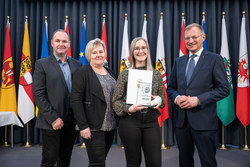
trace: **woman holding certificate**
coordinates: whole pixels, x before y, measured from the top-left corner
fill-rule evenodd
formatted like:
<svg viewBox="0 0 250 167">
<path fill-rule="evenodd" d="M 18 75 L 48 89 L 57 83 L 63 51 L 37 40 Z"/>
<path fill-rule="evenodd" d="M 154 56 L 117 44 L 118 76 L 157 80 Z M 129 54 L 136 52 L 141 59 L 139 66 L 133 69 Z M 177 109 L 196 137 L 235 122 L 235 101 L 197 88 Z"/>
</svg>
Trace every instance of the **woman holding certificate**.
<svg viewBox="0 0 250 167">
<path fill-rule="evenodd" d="M 161 167 L 161 147 L 160 128 L 158 122 L 158 116 L 161 114 L 158 108 L 163 108 L 165 104 L 165 97 L 162 78 L 160 72 L 152 67 L 148 42 L 144 38 L 138 37 L 131 42 L 129 56 L 130 68 L 122 71 L 118 78 L 113 96 L 113 107 L 116 113 L 120 117 L 119 124 L 119 132 L 125 151 L 127 167 L 139 167 L 141 163 L 141 148 L 143 149 L 146 165 L 149 167 Z M 148 72 L 151 76 L 143 74 L 139 75 L 135 75 L 135 77 L 130 77 L 140 70 L 143 70 L 140 72 Z M 149 104 L 147 103 L 148 93 L 151 93 Z M 136 83 L 135 86 L 130 88 L 131 83 Z M 151 77 L 150 82 L 143 82 Z M 144 103 L 146 104 L 136 103 L 139 101 Z M 135 97 L 131 97 L 131 91 L 134 96 Z"/>
<path fill-rule="evenodd" d="M 83 66 L 76 71 L 73 78 L 72 87 L 72 94 L 71 92 L 72 100 L 72 105 L 76 122 L 80 130 L 80 134 L 84 141 L 86 146 L 89 160 L 89 167 L 105 167 L 105 160 L 109 150 L 113 142 L 114 134 L 116 127 L 116 121 L 115 114 L 112 108 L 112 96 L 113 92 L 116 82 L 115 77 L 109 68 L 104 67 L 103 64 L 106 58 L 106 50 L 105 45 L 103 41 L 99 39 L 95 39 L 90 41 L 89 41 L 86 47 L 86 57 L 89 63 L 89 64 Z"/>
</svg>

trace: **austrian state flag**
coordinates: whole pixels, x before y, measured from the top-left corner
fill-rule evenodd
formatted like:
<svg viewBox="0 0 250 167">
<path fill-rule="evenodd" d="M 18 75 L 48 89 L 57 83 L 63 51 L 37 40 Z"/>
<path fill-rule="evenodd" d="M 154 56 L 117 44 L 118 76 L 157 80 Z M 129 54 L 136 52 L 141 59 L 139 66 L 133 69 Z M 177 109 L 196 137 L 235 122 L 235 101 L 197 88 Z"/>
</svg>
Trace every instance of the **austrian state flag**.
<svg viewBox="0 0 250 167">
<path fill-rule="evenodd" d="M 26 21 L 25 26 L 22 54 L 20 68 L 19 88 L 18 91 L 18 114 L 19 116 L 22 120 L 24 124 L 25 124 L 35 117 L 35 110 L 33 97 L 32 88 L 32 72 L 31 59 L 30 48 L 29 35 L 28 28 L 28 24 Z"/>
<path fill-rule="evenodd" d="M 236 110 L 236 114 L 238 118 L 245 128 L 249 123 L 250 125 L 250 101 L 249 82 L 249 72 L 248 59 L 247 42 L 246 38 L 245 19 L 246 21 L 245 17 L 242 18 L 241 31 L 240 37 L 239 56 L 239 61 L 238 74 L 237 93 Z"/>
</svg>

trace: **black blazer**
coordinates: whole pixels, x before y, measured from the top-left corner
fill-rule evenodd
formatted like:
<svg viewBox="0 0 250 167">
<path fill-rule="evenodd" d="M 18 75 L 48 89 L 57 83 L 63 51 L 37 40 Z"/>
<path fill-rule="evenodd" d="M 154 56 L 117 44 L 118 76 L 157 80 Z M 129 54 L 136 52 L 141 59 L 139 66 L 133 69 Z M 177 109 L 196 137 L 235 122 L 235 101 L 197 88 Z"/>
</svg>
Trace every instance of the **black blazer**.
<svg viewBox="0 0 250 167">
<path fill-rule="evenodd" d="M 220 55 L 210 52 L 203 50 L 202 54 L 201 54 L 188 85 L 187 86 L 185 73 L 188 60 L 188 54 L 183 56 L 176 59 L 169 79 L 167 93 L 173 102 L 178 95 L 184 95 L 197 96 L 199 100 L 200 104 L 196 107 L 186 110 L 179 107 L 175 104 L 174 119 L 174 123 L 176 127 L 182 127 L 184 123 L 186 117 L 193 129 L 198 130 L 216 130 L 218 125 L 217 115 L 216 102 L 228 96 L 229 92 L 229 86 L 225 69 L 223 59 Z"/>
<path fill-rule="evenodd" d="M 103 123 L 104 118 L 106 110 L 106 104 L 105 97 L 103 93 L 102 87 L 95 73 L 89 64 L 84 66 L 83 66 L 77 70 L 73 78 L 72 85 L 72 91 L 71 95 L 72 105 L 76 123 L 79 127 L 80 131 L 81 130 L 85 129 L 89 127 L 92 129 L 100 129 Z M 115 80 L 116 78 L 114 74 L 109 68 L 105 67 L 106 69 Z"/>
<path fill-rule="evenodd" d="M 36 121 L 36 127 L 43 129 L 47 129 L 52 130 L 51 123 L 55 121 L 59 117 L 66 121 L 66 120 L 70 106 L 70 96 L 65 79 L 64 78 L 62 71 L 54 55 L 50 55 L 49 57 L 42 59 L 37 60 L 35 64 L 35 70 L 33 76 L 33 95 L 35 103 L 39 109 L 38 114 Z M 71 72 L 71 77 L 73 77 L 73 73 L 81 66 L 80 62 L 72 58 L 68 58 Z"/>
</svg>

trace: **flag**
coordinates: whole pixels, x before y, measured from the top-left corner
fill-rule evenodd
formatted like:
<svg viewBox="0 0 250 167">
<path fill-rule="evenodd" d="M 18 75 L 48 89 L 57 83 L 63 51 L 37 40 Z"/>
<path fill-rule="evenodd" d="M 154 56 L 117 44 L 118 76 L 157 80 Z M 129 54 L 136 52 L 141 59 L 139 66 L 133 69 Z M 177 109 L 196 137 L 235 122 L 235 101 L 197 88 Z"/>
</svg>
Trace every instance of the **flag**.
<svg viewBox="0 0 250 167">
<path fill-rule="evenodd" d="M 250 125 L 250 101 L 249 82 L 249 77 L 248 60 L 247 41 L 246 36 L 245 21 L 245 17 L 243 17 L 242 20 L 240 38 L 239 55 L 238 74 L 237 92 L 236 109 L 236 114 L 238 118 L 245 128 L 249 123 Z"/>
<path fill-rule="evenodd" d="M 44 24 L 44 29 L 42 43 L 41 57 L 42 58 L 40 59 L 45 58 L 49 56 L 48 43 L 48 37 L 47 28 L 47 24 L 48 24 L 46 20 Z M 38 115 L 38 110 L 39 110 L 37 106 L 36 105 L 36 110 L 35 114 L 36 112 L 36 118 Z"/>
<path fill-rule="evenodd" d="M 82 29 L 81 40 L 80 47 L 79 60 L 82 64 L 83 65 L 89 64 L 88 63 L 88 59 L 87 61 L 85 53 L 86 43 L 87 43 L 86 40 L 86 29 L 85 31 L 86 26 L 86 22 L 84 20 L 83 22 Z"/>
<path fill-rule="evenodd" d="M 160 126 L 161 127 L 163 123 L 167 118 L 168 120 L 169 115 L 168 110 L 168 97 L 166 92 L 167 84 L 166 70 L 165 63 L 165 55 L 163 35 L 163 19 L 160 19 L 158 34 L 157 44 L 156 57 L 156 69 L 160 72 L 162 76 L 164 89 L 165 95 L 165 99 L 161 99 L 164 100 L 165 100 L 165 105 L 163 109 L 160 109 L 161 113 L 162 114 L 158 117 L 158 121 Z"/>
<path fill-rule="evenodd" d="M 142 34 L 142 38 L 145 38 L 147 41 L 147 21 L 145 18 L 143 25 Z"/>
<path fill-rule="evenodd" d="M 108 64 L 108 51 L 107 38 L 106 28 L 106 24 L 104 20 L 103 22 L 103 28 L 102 35 L 102 39 L 105 44 L 106 48 L 106 58 L 105 63 Z"/>
<path fill-rule="evenodd" d="M 129 20 L 125 19 L 124 26 L 123 36 L 122 47 L 121 57 L 120 68 L 120 72 L 121 72 L 125 69 L 129 67 L 130 63 L 129 62 L 129 48 L 128 33 L 128 21 Z"/>
<path fill-rule="evenodd" d="M 205 21 L 205 16 L 202 20 L 202 25 L 204 32 L 205 35 L 206 35 L 206 30 Z M 207 40 L 206 36 L 205 37 L 205 40 L 203 42 L 203 47 L 206 51 L 207 49 Z"/>
<path fill-rule="evenodd" d="M 41 57 L 42 58 L 40 59 L 45 58 L 49 56 L 48 43 L 48 39 L 47 28 L 47 24 L 48 24 L 45 20 L 44 27 L 43 37 L 42 44 Z"/>
<path fill-rule="evenodd" d="M 20 72 L 19 84 L 18 95 L 18 114 L 21 119 L 23 122 L 25 124 L 35 117 L 35 113 L 34 102 L 32 90 L 32 68 L 31 64 L 30 45 L 29 38 L 28 25 L 26 21 L 25 23 L 25 28 L 23 42 L 22 55 L 21 59 Z"/>
<path fill-rule="evenodd" d="M 181 34 L 180 43 L 180 48 L 179 57 L 183 56 L 183 55 L 187 54 L 187 50 L 184 39 L 185 25 L 185 20 L 183 17 L 182 22 Z"/>
<path fill-rule="evenodd" d="M 16 93 L 14 77 L 14 73 L 12 55 L 11 47 L 10 34 L 10 29 L 9 31 L 10 24 L 8 23 L 6 27 L 6 33 L 5 40 L 4 53 L 2 71 L 2 79 L 0 91 L 0 126 L 3 126 L 12 124 L 17 125 L 21 127 L 23 127 L 22 123 L 19 120 L 17 116 L 17 108 Z"/>
<path fill-rule="evenodd" d="M 68 23 L 68 22 L 66 19 L 65 24 L 65 30 L 68 34 L 70 38 L 69 28 Z M 67 54 L 67 56 L 71 57 L 71 45 L 68 49 Z"/>
<path fill-rule="evenodd" d="M 221 47 L 221 51 L 220 53 L 224 60 L 224 63 L 227 74 L 227 78 L 229 85 L 229 89 L 230 91 L 229 96 L 217 102 L 217 114 L 219 118 L 226 127 L 228 125 L 234 120 L 235 116 L 234 102 L 233 91 L 233 86 L 232 81 L 231 68 L 229 52 L 226 27 L 225 19 L 223 17 L 222 22 L 222 30 L 221 35 L 222 33 Z"/>
</svg>

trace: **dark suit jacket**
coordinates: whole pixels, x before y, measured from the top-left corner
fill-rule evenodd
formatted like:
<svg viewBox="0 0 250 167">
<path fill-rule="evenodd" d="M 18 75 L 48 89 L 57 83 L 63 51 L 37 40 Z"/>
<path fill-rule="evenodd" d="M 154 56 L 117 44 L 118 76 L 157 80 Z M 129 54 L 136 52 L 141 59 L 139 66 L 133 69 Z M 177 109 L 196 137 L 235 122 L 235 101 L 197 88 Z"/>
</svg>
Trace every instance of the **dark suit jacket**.
<svg viewBox="0 0 250 167">
<path fill-rule="evenodd" d="M 223 59 L 220 55 L 210 52 L 203 50 L 203 51 L 197 63 L 189 83 L 187 86 L 185 74 L 188 60 L 188 54 L 178 58 L 176 58 L 169 80 L 167 92 L 173 102 L 178 95 L 184 95 L 197 96 L 199 100 L 200 104 L 196 107 L 187 110 L 179 108 L 175 103 L 174 118 L 174 123 L 176 127 L 182 127 L 186 116 L 189 123 L 193 129 L 198 130 L 213 130 L 217 129 L 218 123 L 217 117 L 216 102 L 228 96 L 229 92 L 229 86 L 226 75 Z"/>
<path fill-rule="evenodd" d="M 90 127 L 90 129 L 100 129 L 103 123 L 104 118 L 106 111 L 106 102 L 105 97 L 103 93 L 102 87 L 95 73 L 89 64 L 84 66 L 83 66 L 77 70 L 73 78 L 72 87 L 71 99 L 72 101 L 73 110 L 76 122 L 79 127 L 80 130 L 86 129 L 86 128 Z M 114 79 L 116 79 L 115 75 L 112 72 L 112 71 L 107 68 L 106 69 L 111 75 Z"/>
<path fill-rule="evenodd" d="M 63 119 L 63 121 L 68 121 L 67 119 L 68 111 L 70 107 L 70 97 L 69 93 L 64 76 L 60 67 L 56 59 L 52 54 L 49 57 L 42 59 L 37 60 L 35 64 L 35 70 L 33 76 L 33 94 L 35 102 L 39 109 L 36 123 L 37 128 L 53 130 L 51 124 L 59 117 Z M 72 58 L 68 58 L 71 72 L 71 77 L 73 77 L 73 73 L 81 66 L 80 62 Z"/>
</svg>

